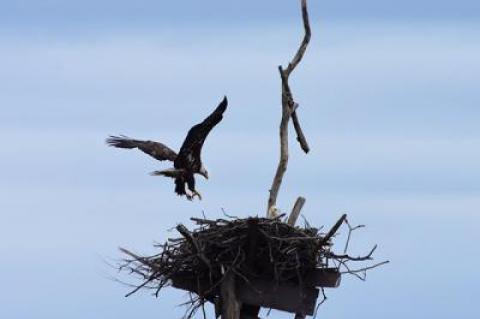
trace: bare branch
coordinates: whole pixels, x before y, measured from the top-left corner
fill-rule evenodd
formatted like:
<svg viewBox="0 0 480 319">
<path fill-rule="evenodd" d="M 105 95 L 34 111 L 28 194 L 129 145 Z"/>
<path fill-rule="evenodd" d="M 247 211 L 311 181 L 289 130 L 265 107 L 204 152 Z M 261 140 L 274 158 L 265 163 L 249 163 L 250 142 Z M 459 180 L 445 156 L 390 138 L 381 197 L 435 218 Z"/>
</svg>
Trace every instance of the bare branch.
<svg viewBox="0 0 480 319">
<path fill-rule="evenodd" d="M 349 231 L 342 255 L 339 255 L 332 252 L 331 251 L 326 254 L 326 257 L 336 261 L 338 264 L 337 269 L 343 274 L 349 274 L 363 281 L 367 280 L 366 279 L 367 271 L 381 266 L 389 263 L 389 260 L 377 263 L 373 265 L 360 268 L 356 269 L 351 269 L 348 264 L 350 262 L 358 262 L 370 260 L 373 260 L 373 253 L 377 250 L 377 245 L 374 246 L 368 254 L 363 256 L 353 257 L 347 253 L 352 234 L 355 230 L 366 227 L 363 225 L 352 226 L 349 222 L 347 218 L 344 218 L 344 222 L 347 226 Z M 342 267 L 346 270 L 341 272 Z"/>
<path fill-rule="evenodd" d="M 280 158 L 279 162 L 270 191 L 270 194 L 268 202 L 267 217 L 275 217 L 276 202 L 278 194 L 283 178 L 284 174 L 286 171 L 288 163 L 289 152 L 288 151 L 288 123 L 291 115 L 290 108 L 288 102 L 287 92 L 284 85 L 282 92 L 282 117 L 280 125 Z M 281 66 L 279 69 L 280 73 L 283 79 L 284 76 L 284 72 Z"/>
<path fill-rule="evenodd" d="M 318 303 L 313 316 L 314 319 L 317 317 L 318 311 L 318 310 L 323 303 L 325 303 L 328 298 L 327 297 L 325 293 L 325 289 L 322 287 L 320 287 L 320 289 L 322 293 L 322 300 Z"/>
<path fill-rule="evenodd" d="M 308 44 L 311 38 L 311 28 L 310 28 L 308 12 L 307 7 L 307 0 L 301 0 L 302 17 L 304 25 L 305 34 L 303 39 L 294 57 L 287 67 L 286 72 L 287 78 L 300 62 L 305 54 Z"/>
<path fill-rule="evenodd" d="M 387 261 L 380 262 L 373 265 L 358 269 L 353 269 L 355 270 L 350 269 L 344 261 L 342 264 L 347 270 L 346 271 L 342 271 L 341 274 L 349 274 L 354 276 L 363 281 L 366 281 L 366 277 L 367 271 L 384 265 L 389 263 L 391 262 L 387 260 Z"/>
<path fill-rule="evenodd" d="M 339 259 L 341 260 L 344 259 L 352 261 L 360 261 L 371 260 L 373 254 L 377 248 L 377 245 L 375 245 L 370 252 L 366 255 L 365 256 L 353 257 L 347 254 L 339 255 L 332 253 L 334 252 L 330 252 L 326 255 L 329 257 Z"/>
<path fill-rule="evenodd" d="M 298 197 L 295 203 L 291 213 L 288 219 L 288 223 L 290 226 L 294 226 L 295 225 L 297 220 L 304 205 L 306 201 L 306 199 L 305 198 L 300 196 L 301 197 Z"/>
<path fill-rule="evenodd" d="M 297 111 L 292 112 L 292 121 L 297 134 L 297 140 L 299 143 L 302 149 L 307 154 L 310 150 L 310 148 L 307 141 L 302 129 L 297 115 Z"/>
<path fill-rule="evenodd" d="M 304 134 L 301 128 L 299 120 L 296 111 L 298 105 L 294 101 L 288 81 L 290 75 L 296 67 L 301 61 L 305 53 L 311 37 L 311 32 L 308 15 L 306 0 L 301 0 L 302 15 L 305 32 L 303 39 L 294 57 L 285 70 L 280 65 L 279 68 L 282 84 L 282 116 L 280 126 L 280 160 L 270 190 L 267 209 L 267 217 L 274 217 L 276 214 L 276 203 L 280 187 L 285 173 L 287 169 L 289 153 L 288 146 L 288 125 L 291 118 L 293 119 L 293 123 L 297 134 L 297 139 L 305 153 L 308 153 L 309 147 Z"/>
<path fill-rule="evenodd" d="M 197 242 L 190 233 L 188 229 L 183 225 L 179 224 L 176 228 L 179 233 L 188 241 L 194 250 L 198 255 L 198 256 L 203 262 L 206 266 L 210 268 L 210 262 L 205 256 L 199 246 Z"/>
<path fill-rule="evenodd" d="M 350 242 L 351 236 L 354 230 L 365 227 L 365 225 L 358 225 L 354 227 L 348 222 L 348 219 L 345 219 L 345 223 L 346 223 L 349 229 L 348 235 L 347 238 L 344 249 L 344 253 L 345 255 L 348 250 L 348 247 Z"/>
<path fill-rule="evenodd" d="M 302 11 L 302 15 L 304 26 L 305 34 L 299 48 L 292 61 L 289 65 L 286 70 L 286 74 L 287 79 L 292 72 L 300 62 L 305 54 L 306 50 L 311 38 L 311 30 L 310 26 L 308 13 L 306 0 L 302 0 L 301 3 Z M 292 119 L 297 136 L 297 141 L 299 142 L 302 149 L 305 153 L 308 153 L 310 149 L 307 141 L 300 124 L 296 111 L 294 111 L 292 115 Z"/>
</svg>

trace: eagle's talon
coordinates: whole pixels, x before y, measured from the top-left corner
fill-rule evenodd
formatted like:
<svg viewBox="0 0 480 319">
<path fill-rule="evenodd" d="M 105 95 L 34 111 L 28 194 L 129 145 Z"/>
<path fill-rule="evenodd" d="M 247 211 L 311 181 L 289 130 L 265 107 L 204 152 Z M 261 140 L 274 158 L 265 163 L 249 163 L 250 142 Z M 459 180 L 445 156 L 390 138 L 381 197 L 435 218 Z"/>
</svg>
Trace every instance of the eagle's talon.
<svg viewBox="0 0 480 319">
<path fill-rule="evenodd" d="M 196 196 L 200 199 L 198 200 L 202 200 L 202 195 L 197 191 L 193 191 L 192 199 L 193 198 Z"/>
</svg>

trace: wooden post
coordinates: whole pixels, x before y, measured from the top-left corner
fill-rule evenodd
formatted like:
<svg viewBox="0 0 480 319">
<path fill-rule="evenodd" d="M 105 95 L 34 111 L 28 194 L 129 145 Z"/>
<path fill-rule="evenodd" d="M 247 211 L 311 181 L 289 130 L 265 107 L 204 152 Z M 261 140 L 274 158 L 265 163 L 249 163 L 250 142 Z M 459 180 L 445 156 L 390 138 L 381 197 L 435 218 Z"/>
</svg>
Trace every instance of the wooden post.
<svg viewBox="0 0 480 319">
<path fill-rule="evenodd" d="M 241 309 L 240 319 L 259 319 L 258 314 L 260 310 L 260 306 L 254 306 L 246 304 L 242 304 Z"/>
<path fill-rule="evenodd" d="M 221 285 L 222 312 L 221 319 L 240 319 L 240 304 L 236 297 L 235 288 L 235 277 L 232 271 L 228 270 L 226 271 L 225 276 Z"/>
<path fill-rule="evenodd" d="M 300 214 L 300 212 L 304 205 L 306 200 L 302 197 L 299 197 L 296 202 L 293 208 L 288 220 L 288 224 L 293 227 L 295 224 Z M 303 314 L 297 313 L 294 319 L 304 319 L 307 317 Z"/>
</svg>

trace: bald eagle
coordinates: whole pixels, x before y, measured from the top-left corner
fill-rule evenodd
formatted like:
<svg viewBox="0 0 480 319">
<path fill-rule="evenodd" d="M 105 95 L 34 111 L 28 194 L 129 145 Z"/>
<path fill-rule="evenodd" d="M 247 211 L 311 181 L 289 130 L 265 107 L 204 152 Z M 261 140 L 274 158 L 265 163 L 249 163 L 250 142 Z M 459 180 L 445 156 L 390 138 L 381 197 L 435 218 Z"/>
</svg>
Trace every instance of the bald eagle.
<svg viewBox="0 0 480 319">
<path fill-rule="evenodd" d="M 198 174 L 208 179 L 208 172 L 205 168 L 201 160 L 201 150 L 206 138 L 213 127 L 217 125 L 222 119 L 228 103 L 227 98 L 225 97 L 214 111 L 200 123 L 192 127 L 189 131 L 182 145 L 178 154 L 167 146 L 159 142 L 144 140 L 133 139 L 125 136 L 111 136 L 106 139 L 106 143 L 110 146 L 127 149 L 132 149 L 136 148 L 160 161 L 168 160 L 173 162 L 173 168 L 152 172 L 151 175 L 156 176 L 166 176 L 174 179 L 176 193 L 181 196 L 185 195 L 188 200 L 192 200 L 196 195 L 201 200 L 201 195 L 195 188 L 195 181 L 194 174 Z M 188 191 L 185 187 L 188 186 Z"/>
</svg>

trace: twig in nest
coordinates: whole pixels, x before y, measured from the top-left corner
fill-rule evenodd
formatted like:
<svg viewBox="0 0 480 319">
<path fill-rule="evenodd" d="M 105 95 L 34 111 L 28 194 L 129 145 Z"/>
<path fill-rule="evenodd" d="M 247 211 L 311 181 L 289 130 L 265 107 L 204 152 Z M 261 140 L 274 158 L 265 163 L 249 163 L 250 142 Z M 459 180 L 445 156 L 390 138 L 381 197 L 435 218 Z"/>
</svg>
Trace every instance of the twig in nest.
<svg viewBox="0 0 480 319">
<path fill-rule="evenodd" d="M 349 274 L 354 276 L 363 281 L 367 280 L 366 279 L 367 271 L 381 266 L 389 263 L 389 261 L 384 261 L 373 265 L 351 270 L 347 262 L 358 262 L 365 261 L 373 259 L 373 253 L 377 250 L 377 245 L 374 246 L 368 254 L 363 256 L 353 257 L 347 253 L 349 246 L 350 241 L 352 237 L 352 233 L 356 230 L 365 227 L 365 225 L 352 226 L 346 218 L 344 218 L 344 222 L 347 226 L 349 231 L 348 230 L 347 240 L 346 240 L 342 255 L 339 255 L 332 252 L 331 251 L 327 253 L 327 259 L 329 258 L 337 262 L 337 268 L 341 274 Z M 342 267 L 346 269 L 345 271 L 341 271 Z"/>
<path fill-rule="evenodd" d="M 387 261 L 380 262 L 373 265 L 357 269 L 352 270 L 346 266 L 347 271 L 342 271 L 341 274 L 347 274 L 356 275 L 356 277 L 365 282 L 366 278 L 367 271 L 384 265 L 389 263 L 390 261 L 387 260 Z M 361 273 L 364 275 L 362 276 L 357 274 Z"/>
<path fill-rule="evenodd" d="M 371 260 L 372 258 L 372 256 L 377 247 L 377 245 L 375 245 L 372 249 L 367 255 L 363 256 L 356 257 L 352 257 L 347 254 L 339 255 L 337 255 L 331 252 L 330 252 L 327 254 L 333 258 L 338 259 L 344 260 L 342 259 L 353 261 L 362 261 Z"/>
<path fill-rule="evenodd" d="M 347 216 L 346 214 L 343 214 L 339 220 L 336 223 L 325 236 L 323 240 L 324 240 L 324 243 L 326 243 L 336 234 L 338 230 L 344 222 L 346 220 Z"/>
<path fill-rule="evenodd" d="M 346 243 L 345 244 L 344 250 L 344 254 L 347 252 L 349 244 L 351 238 L 351 234 L 357 229 L 365 227 L 365 225 L 358 225 L 354 227 L 352 227 L 350 223 L 349 224 L 348 219 L 345 219 L 345 223 L 346 223 L 349 229 L 349 230 Z"/>
<path fill-rule="evenodd" d="M 320 289 L 322 293 L 322 299 L 317 305 L 314 313 L 313 318 L 316 318 L 318 313 L 318 311 L 321 305 L 325 303 L 327 299 L 327 297 L 325 293 L 325 290 L 322 286 L 321 289 Z"/>
</svg>

